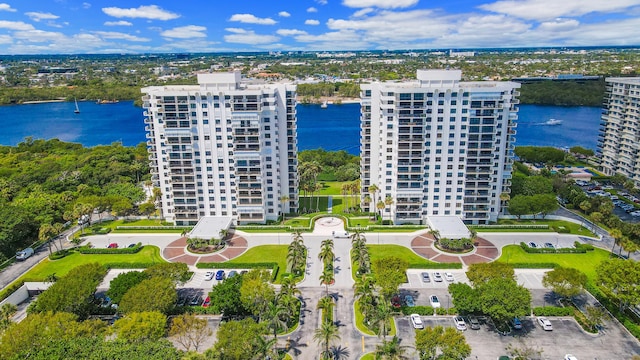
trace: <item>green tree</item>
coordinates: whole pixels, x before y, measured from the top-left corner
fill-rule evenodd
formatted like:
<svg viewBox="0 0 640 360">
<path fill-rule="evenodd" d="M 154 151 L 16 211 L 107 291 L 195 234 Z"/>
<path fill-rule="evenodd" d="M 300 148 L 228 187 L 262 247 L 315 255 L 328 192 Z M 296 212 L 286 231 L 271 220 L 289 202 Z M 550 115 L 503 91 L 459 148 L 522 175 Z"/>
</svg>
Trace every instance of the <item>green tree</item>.
<svg viewBox="0 0 640 360">
<path fill-rule="evenodd" d="M 213 330 L 208 327 L 207 319 L 199 318 L 192 314 L 183 314 L 172 319 L 169 335 L 174 338 L 176 342 L 180 344 L 187 351 L 193 350 L 198 351 L 205 340 L 213 334 Z"/>
<path fill-rule="evenodd" d="M 162 313 L 167 313 L 175 304 L 177 299 L 177 295 L 174 284 L 170 279 L 159 277 L 154 277 L 144 280 L 125 293 L 119 305 L 119 311 L 125 314 L 137 312 L 158 311 Z"/>
<path fill-rule="evenodd" d="M 474 286 L 478 286 L 489 281 L 490 280 L 496 278 L 515 280 L 515 273 L 513 267 L 509 264 L 497 262 L 492 262 L 490 263 L 479 263 L 470 265 L 466 274 L 469 280 Z"/>
<path fill-rule="evenodd" d="M 453 283 L 449 285 L 448 290 L 452 297 L 452 301 L 454 306 L 460 314 L 469 314 L 478 312 L 482 309 L 480 305 L 477 291 L 468 285 L 463 283 Z"/>
<path fill-rule="evenodd" d="M 567 268 L 559 267 L 546 273 L 541 281 L 544 287 L 551 288 L 553 292 L 564 298 L 570 298 L 576 296 L 582 292 L 587 282 L 587 278 L 585 274 L 578 270 L 573 268 Z"/>
<path fill-rule="evenodd" d="M 408 268 L 409 264 L 407 260 L 396 257 L 386 257 L 374 260 L 372 266 L 374 276 L 377 285 L 381 288 L 381 292 L 386 300 L 390 299 L 392 295 L 396 293 L 400 285 L 406 281 L 406 271 Z"/>
<path fill-rule="evenodd" d="M 531 199 L 529 196 L 521 195 L 516 195 L 511 198 L 509 202 L 508 209 L 509 213 L 516 216 L 520 220 L 522 215 L 532 214 Z"/>
<path fill-rule="evenodd" d="M 463 359 L 469 357 L 471 353 L 471 349 L 462 333 L 451 327 L 444 328 L 441 326 L 428 327 L 421 331 L 416 331 L 415 346 L 421 360 L 443 359 Z M 438 356 L 435 355 L 440 352 Z"/>
<path fill-rule="evenodd" d="M 231 360 L 241 360 L 252 359 L 259 350 L 259 342 L 258 338 L 262 337 L 266 330 L 265 325 L 256 323 L 252 318 L 248 318 L 238 321 L 231 321 L 221 324 L 216 334 L 217 340 L 214 347 L 205 352 L 206 357 L 210 359 Z"/>
<path fill-rule="evenodd" d="M 527 315 L 530 311 L 531 295 L 528 290 L 512 279 L 500 278 L 494 278 L 481 285 L 476 286 L 479 293 L 479 300 L 481 307 L 483 313 L 489 316 L 497 322 L 503 323 L 514 317 L 521 317 Z"/>
<path fill-rule="evenodd" d="M 117 339 L 130 342 L 138 342 L 150 340 L 156 340 L 164 337 L 167 320 L 165 315 L 156 311 L 150 311 L 146 312 L 133 312 L 115 322 L 113 326 L 113 330 L 117 335 Z"/>
<path fill-rule="evenodd" d="M 11 319 L 13 315 L 18 311 L 17 306 L 11 303 L 8 302 L 1 306 L 0 308 L 0 333 L 9 327 L 12 323 Z"/>
<path fill-rule="evenodd" d="M 383 341 L 383 343 L 376 346 L 375 355 L 376 359 L 393 360 L 399 360 L 408 359 L 405 355 L 407 351 L 405 346 L 400 345 L 400 340 L 396 335 L 389 341 Z"/>
<path fill-rule="evenodd" d="M 619 302 L 619 307 L 621 311 L 628 307 L 640 304 L 640 287 L 637 285 L 640 284 L 640 262 L 623 260 L 615 259 L 608 259 L 600 263 L 596 269 L 597 279 L 597 284 L 603 287 L 615 296 Z"/>
<path fill-rule="evenodd" d="M 148 274 L 143 272 L 135 271 L 130 271 L 128 272 L 122 273 L 117 276 L 111 281 L 109 285 L 109 289 L 106 294 L 109 296 L 113 303 L 119 304 L 122 298 L 127 291 L 141 282 L 149 278 Z"/>
<path fill-rule="evenodd" d="M 245 274 L 240 288 L 241 300 L 245 308 L 250 311 L 253 315 L 257 316 L 261 323 L 262 318 L 268 309 L 269 304 L 273 303 L 275 296 L 275 292 L 272 286 L 268 283 L 269 275 L 266 271 L 253 270 L 246 274 Z"/>
<path fill-rule="evenodd" d="M 210 306 L 213 312 L 221 314 L 226 317 L 241 316 L 249 314 L 242 301 L 240 290 L 243 282 L 244 276 L 235 276 L 233 277 L 228 277 L 214 286 L 209 294 L 210 298 Z"/>
<path fill-rule="evenodd" d="M 558 209 L 559 206 L 555 194 L 538 194 L 531 197 L 531 207 L 534 213 L 540 213 L 543 219 L 550 213 L 551 213 Z"/>
<path fill-rule="evenodd" d="M 188 266 L 184 263 L 160 263 L 147 268 L 144 272 L 151 278 L 156 277 L 160 277 L 165 278 L 171 280 L 174 284 L 178 285 L 183 283 L 190 278 L 190 272 Z"/>
</svg>

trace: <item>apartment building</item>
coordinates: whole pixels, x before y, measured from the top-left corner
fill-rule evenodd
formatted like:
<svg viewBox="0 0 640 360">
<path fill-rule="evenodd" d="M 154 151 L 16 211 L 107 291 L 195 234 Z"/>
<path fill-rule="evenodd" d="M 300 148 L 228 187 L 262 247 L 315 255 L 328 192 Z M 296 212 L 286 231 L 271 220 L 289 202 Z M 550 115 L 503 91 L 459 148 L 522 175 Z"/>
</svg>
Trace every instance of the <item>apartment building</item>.
<svg viewBox="0 0 640 360">
<path fill-rule="evenodd" d="M 606 90 L 597 147 L 597 154 L 600 159 L 601 170 L 607 175 L 621 174 L 634 181 L 637 187 L 640 183 L 640 77 L 632 78 L 606 78 Z"/>
<path fill-rule="evenodd" d="M 391 219 L 397 224 L 408 223 L 425 224 L 428 216 L 459 216 L 465 223 L 482 224 L 495 221 L 506 205 L 500 196 L 510 192 L 514 145 L 516 133 L 518 82 L 461 82 L 461 70 L 417 70 L 417 80 L 402 82 L 379 82 L 361 85 L 361 206 L 369 211 L 380 211 L 378 203 L 390 199 L 381 211 L 385 219 Z M 378 190 L 370 193 L 369 188 L 373 184 Z"/>
<path fill-rule="evenodd" d="M 294 85 L 281 83 L 250 82 L 242 79 L 240 71 L 229 73 L 198 74 L 198 85 L 155 86 L 142 88 L 146 135 L 153 183 L 162 191 L 161 205 L 163 218 L 178 225 L 193 225 L 203 216 L 231 216 L 238 224 L 259 223 L 277 219 L 281 212 L 297 212 L 298 196 L 296 115 L 295 104 L 296 89 Z"/>
</svg>

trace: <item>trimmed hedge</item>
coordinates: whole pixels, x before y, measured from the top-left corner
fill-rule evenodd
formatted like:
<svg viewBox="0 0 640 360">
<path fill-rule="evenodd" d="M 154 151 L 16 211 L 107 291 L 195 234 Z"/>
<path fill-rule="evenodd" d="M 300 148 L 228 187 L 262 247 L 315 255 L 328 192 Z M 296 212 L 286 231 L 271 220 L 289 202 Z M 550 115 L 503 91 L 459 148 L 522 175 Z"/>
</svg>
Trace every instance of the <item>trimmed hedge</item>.
<svg viewBox="0 0 640 360">
<path fill-rule="evenodd" d="M 57 251 L 53 253 L 48 256 L 50 260 L 56 260 L 61 259 L 65 257 L 71 253 L 73 251 L 70 249 L 65 249 L 63 250 Z"/>
<path fill-rule="evenodd" d="M 553 269 L 561 266 L 556 263 L 507 263 L 514 268 L 527 269 Z"/>
<path fill-rule="evenodd" d="M 428 306 L 415 306 L 413 307 L 403 306 L 402 305 L 401 310 L 404 315 L 417 314 L 421 315 L 422 316 L 431 316 L 434 314 L 434 310 L 432 307 Z"/>
<path fill-rule="evenodd" d="M 439 315 L 446 315 L 448 314 L 448 310 L 445 308 L 440 307 L 435 309 L 436 310 L 436 314 Z"/>
<path fill-rule="evenodd" d="M 574 242 L 574 247 L 579 249 L 583 249 L 586 251 L 592 251 L 594 250 L 594 246 L 590 244 L 585 243 L 581 243 L 577 241 Z"/>
<path fill-rule="evenodd" d="M 632 321 L 629 316 L 619 311 L 617 304 L 612 301 L 601 289 L 596 286 L 591 282 L 588 282 L 585 288 L 588 291 L 614 316 L 617 320 L 621 322 L 626 329 L 635 337 L 640 340 L 640 326 Z"/>
<path fill-rule="evenodd" d="M 181 230 L 185 229 L 189 230 L 193 228 L 193 226 L 130 226 L 122 225 L 120 226 L 116 226 L 115 230 Z"/>
<path fill-rule="evenodd" d="M 110 263 L 104 264 L 105 267 L 109 269 L 143 269 L 159 264 L 159 262 L 139 262 L 135 263 L 117 262 L 113 262 L 115 263 Z"/>
<path fill-rule="evenodd" d="M 548 229 L 550 225 L 544 224 L 491 224 L 487 225 L 483 224 L 476 225 L 468 225 L 469 228 L 474 229 Z"/>
<path fill-rule="evenodd" d="M 82 254 L 134 254 L 139 252 L 144 246 L 139 241 L 134 247 L 130 248 L 92 248 L 87 245 L 78 247 L 78 251 Z"/>
<path fill-rule="evenodd" d="M 539 316 L 572 316 L 574 313 L 572 308 L 566 307 L 544 306 L 546 307 L 537 307 L 533 308 L 534 315 Z"/>
<path fill-rule="evenodd" d="M 459 263 L 435 263 L 435 262 L 430 264 L 420 263 L 410 263 L 408 267 L 410 269 L 461 269 L 463 264 Z"/>
<path fill-rule="evenodd" d="M 3 290 L 3 291 L 0 295 L 0 301 L 2 301 L 18 290 L 18 289 L 24 285 L 25 281 L 26 280 L 22 280 L 9 286 Z"/>
<path fill-rule="evenodd" d="M 522 242 L 521 241 L 520 245 L 523 250 L 528 253 L 543 253 L 548 254 L 559 253 L 557 254 L 566 253 L 586 253 L 587 251 L 584 247 L 574 248 L 562 248 L 558 249 L 554 248 L 533 248 L 529 247 L 526 243 Z"/>
</svg>

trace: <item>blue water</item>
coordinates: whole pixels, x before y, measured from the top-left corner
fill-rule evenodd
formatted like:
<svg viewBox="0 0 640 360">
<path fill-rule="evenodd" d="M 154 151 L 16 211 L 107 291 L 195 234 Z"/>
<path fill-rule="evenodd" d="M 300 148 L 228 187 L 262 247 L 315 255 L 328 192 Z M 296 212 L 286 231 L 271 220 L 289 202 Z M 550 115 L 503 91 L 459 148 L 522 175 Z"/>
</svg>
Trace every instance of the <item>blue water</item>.
<svg viewBox="0 0 640 360">
<path fill-rule="evenodd" d="M 79 102 L 80 114 L 73 114 L 74 103 L 52 103 L 0 106 L 0 145 L 16 145 L 29 136 L 48 139 L 55 138 L 90 146 L 120 142 L 126 146 L 136 145 L 146 140 L 145 136 L 142 109 L 134 106 L 131 101 L 99 105 L 92 102 Z M 573 107 L 520 105 L 516 141 L 516 145 L 556 146 L 561 147 L 578 145 L 595 150 L 600 118 L 600 107 Z M 323 109 L 318 105 L 298 105 L 298 146 L 300 150 L 320 148 L 327 150 L 344 150 L 357 155 L 359 151 L 359 104 L 346 104 L 342 105 L 329 105 L 327 109 Z M 560 125 L 543 125 L 550 119 L 563 120 Z"/>
</svg>

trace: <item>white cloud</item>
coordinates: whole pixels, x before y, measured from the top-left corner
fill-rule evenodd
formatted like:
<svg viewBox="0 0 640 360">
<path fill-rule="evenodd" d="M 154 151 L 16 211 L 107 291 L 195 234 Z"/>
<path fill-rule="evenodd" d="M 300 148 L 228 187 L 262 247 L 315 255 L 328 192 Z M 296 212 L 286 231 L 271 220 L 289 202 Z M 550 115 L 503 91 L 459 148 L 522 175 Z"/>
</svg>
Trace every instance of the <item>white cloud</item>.
<svg viewBox="0 0 640 360">
<path fill-rule="evenodd" d="M 156 5 L 151 5 L 147 6 L 140 6 L 137 8 L 129 8 L 129 9 L 114 7 L 106 7 L 101 10 L 106 14 L 118 18 L 142 18 L 154 20 L 169 20 L 179 18 L 181 15 L 168 11 L 164 10 Z"/>
<path fill-rule="evenodd" d="M 275 42 L 279 40 L 279 37 L 271 35 L 261 34 L 256 34 L 254 31 L 237 28 L 228 28 L 224 30 L 233 33 L 223 37 L 225 41 L 230 43 L 253 44 L 251 45 L 260 44 L 266 44 Z"/>
<path fill-rule="evenodd" d="M 30 24 L 22 22 L 8 21 L 4 20 L 0 20 L 0 28 L 2 28 L 12 30 L 31 30 L 36 29 Z"/>
<path fill-rule="evenodd" d="M 204 32 L 208 29 L 203 26 L 190 25 L 186 26 L 178 27 L 161 32 L 161 36 L 169 38 L 189 39 L 190 38 L 204 38 L 207 36 Z"/>
<path fill-rule="evenodd" d="M 53 42 L 63 40 L 67 37 L 63 33 L 59 32 L 50 32 L 41 30 L 33 29 L 34 30 L 17 31 L 13 33 L 13 37 L 17 39 L 23 40 L 29 42 Z"/>
<path fill-rule="evenodd" d="M 317 8 L 313 7 L 308 7 L 306 11 L 309 13 L 313 13 L 318 12 Z"/>
<path fill-rule="evenodd" d="M 34 21 L 38 22 L 42 20 L 54 20 L 59 18 L 59 16 L 50 13 L 34 12 L 28 12 L 24 13 Z"/>
<path fill-rule="evenodd" d="M 0 11 L 16 12 L 17 10 L 13 8 L 8 4 L 6 3 L 0 3 Z"/>
<path fill-rule="evenodd" d="M 328 1 L 326 0 L 316 0 L 317 3 L 321 5 L 327 5 Z"/>
<path fill-rule="evenodd" d="M 281 17 L 290 17 L 291 15 L 291 14 L 285 11 L 281 11 L 277 14 Z"/>
<path fill-rule="evenodd" d="M 106 26 L 130 26 L 134 25 L 130 22 L 122 20 L 118 21 L 107 21 L 103 24 Z"/>
<path fill-rule="evenodd" d="M 537 28 L 538 30 L 551 31 L 551 32 L 566 31 L 574 29 L 580 25 L 580 22 L 574 19 L 566 19 L 558 18 L 553 21 L 545 22 L 540 23 Z"/>
<path fill-rule="evenodd" d="M 308 19 L 305 21 L 305 25 L 318 25 L 321 23 L 317 20 L 313 19 Z"/>
<path fill-rule="evenodd" d="M 87 2 L 83 2 L 82 5 L 83 8 L 85 9 L 89 9 L 91 6 L 91 4 Z"/>
<path fill-rule="evenodd" d="M 361 17 L 365 15 L 374 11 L 374 9 L 372 8 L 364 8 L 362 9 L 357 11 L 351 16 L 354 17 Z"/>
<path fill-rule="evenodd" d="M 0 35 L 0 44 L 9 44 L 13 42 L 13 40 L 11 36 L 7 35 Z"/>
<path fill-rule="evenodd" d="M 259 18 L 251 14 L 233 14 L 229 20 L 229 21 L 236 22 L 256 24 L 267 25 L 271 25 L 276 24 L 276 21 L 270 18 Z"/>
<path fill-rule="evenodd" d="M 288 36 L 305 35 L 308 33 L 305 31 L 294 29 L 280 29 L 276 31 L 276 33 L 282 36 Z"/>
<path fill-rule="evenodd" d="M 150 39 L 119 32 L 99 31 L 95 31 L 94 34 L 98 35 L 104 39 L 116 39 L 137 42 L 146 42 L 150 41 Z"/>
<path fill-rule="evenodd" d="M 410 7 L 418 3 L 419 0 L 343 0 L 342 5 L 353 8 L 360 8 L 375 7 L 387 9 L 401 8 L 405 8 Z"/>
<path fill-rule="evenodd" d="M 636 0 L 565 0 L 561 1 L 553 0 L 502 0 L 493 3 L 480 5 L 479 8 L 489 11 L 515 16 L 523 19 L 536 20 L 548 20 L 560 17 L 575 17 L 594 12 L 608 13 L 617 12 L 624 12 L 633 7 L 640 5 L 640 1 Z"/>
</svg>

